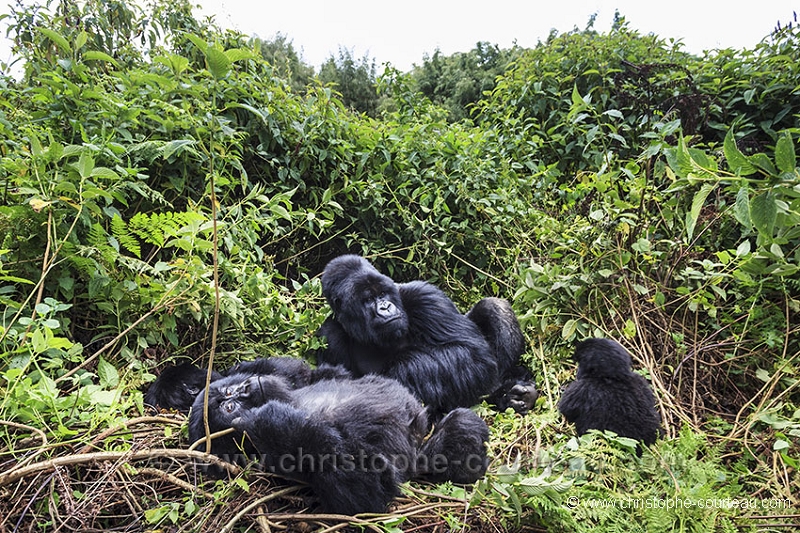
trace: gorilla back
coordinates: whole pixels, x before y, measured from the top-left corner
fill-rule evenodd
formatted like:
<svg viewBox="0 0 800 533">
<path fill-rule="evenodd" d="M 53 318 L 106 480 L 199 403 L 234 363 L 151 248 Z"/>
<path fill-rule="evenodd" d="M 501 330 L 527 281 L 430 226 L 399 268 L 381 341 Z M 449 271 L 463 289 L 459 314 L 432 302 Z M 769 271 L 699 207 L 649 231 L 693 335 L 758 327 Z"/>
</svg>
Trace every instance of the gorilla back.
<svg viewBox="0 0 800 533">
<path fill-rule="evenodd" d="M 558 405 L 559 409 L 568 421 L 575 424 L 577 433 L 581 435 L 592 429 L 612 431 L 618 435 L 635 439 L 649 445 L 655 442 L 660 432 L 660 417 L 656 409 L 656 399 L 647 381 L 640 375 L 631 371 L 631 357 L 622 346 L 613 340 L 600 338 L 591 338 L 577 344 L 573 358 L 578 362 L 577 379 L 567 386 Z"/>
</svg>

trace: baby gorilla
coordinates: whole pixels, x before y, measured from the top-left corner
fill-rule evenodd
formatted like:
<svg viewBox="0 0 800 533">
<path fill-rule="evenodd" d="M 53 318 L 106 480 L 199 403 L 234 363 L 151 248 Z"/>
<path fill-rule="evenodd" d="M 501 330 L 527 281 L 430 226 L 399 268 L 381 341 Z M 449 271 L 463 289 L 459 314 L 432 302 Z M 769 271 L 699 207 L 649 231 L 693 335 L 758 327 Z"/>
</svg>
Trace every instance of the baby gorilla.
<svg viewBox="0 0 800 533">
<path fill-rule="evenodd" d="M 157 409 L 175 410 L 187 414 L 199 392 L 204 389 L 207 376 L 207 370 L 198 367 L 190 363 L 183 363 L 165 368 L 158 377 L 149 387 L 144 396 L 144 403 Z M 221 374 L 215 371 L 212 374 L 212 381 L 220 378 Z"/>
<path fill-rule="evenodd" d="M 372 375 L 357 379 L 322 379 L 304 387 L 292 388 L 282 376 L 245 374 L 227 376 L 211 384 L 208 397 L 208 422 L 211 433 L 232 427 L 237 431 L 213 439 L 211 452 L 231 462 L 242 463 L 255 456 L 265 470 L 308 483 L 317 497 L 322 511 L 349 514 L 385 511 L 388 504 L 399 492 L 398 484 L 411 478 L 471 483 L 482 477 L 487 467 L 486 444 L 489 434 L 485 422 L 469 409 L 455 409 L 442 420 L 426 440 L 429 426 L 426 410 L 407 389 L 394 380 Z M 191 409 L 189 435 L 192 442 L 205 437 L 202 392 Z"/>
<path fill-rule="evenodd" d="M 144 397 L 144 403 L 157 409 L 174 410 L 187 414 L 200 391 L 204 389 L 206 383 L 207 371 L 188 362 L 164 368 L 159 376 L 149 387 Z M 226 375 L 246 373 L 264 375 L 278 375 L 284 377 L 293 388 L 307 385 L 315 381 L 337 377 L 348 378 L 349 374 L 344 368 L 323 366 L 313 370 L 304 360 L 290 357 L 267 357 L 238 363 L 222 372 L 213 371 L 211 381 L 215 381 Z"/>
<path fill-rule="evenodd" d="M 631 371 L 631 357 L 622 346 L 613 340 L 601 338 L 591 338 L 578 343 L 573 357 L 578 364 L 577 379 L 567 386 L 558 405 L 560 411 L 568 421 L 575 424 L 577 433 L 581 435 L 592 429 L 612 431 L 618 435 L 631 438 L 649 445 L 655 442 L 660 432 L 660 417 L 655 407 L 656 401 L 648 382 L 641 376 Z"/>
</svg>

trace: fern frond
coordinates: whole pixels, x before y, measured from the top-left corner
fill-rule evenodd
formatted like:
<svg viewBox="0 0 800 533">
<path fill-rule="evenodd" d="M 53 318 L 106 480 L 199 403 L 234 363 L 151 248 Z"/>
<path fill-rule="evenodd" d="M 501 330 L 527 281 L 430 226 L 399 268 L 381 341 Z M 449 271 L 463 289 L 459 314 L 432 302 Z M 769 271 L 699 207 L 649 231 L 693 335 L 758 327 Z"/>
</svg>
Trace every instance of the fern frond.
<svg viewBox="0 0 800 533">
<path fill-rule="evenodd" d="M 181 212 L 169 212 L 148 214 L 139 213 L 132 218 L 128 224 L 128 228 L 129 232 L 137 236 L 142 240 L 147 243 L 161 247 L 165 246 L 166 238 L 177 236 L 181 229 L 189 225 L 205 222 L 206 218 L 201 214 L 193 211 Z"/>
<path fill-rule="evenodd" d="M 138 242 L 129 232 L 126 224 L 119 215 L 115 214 L 111 221 L 111 227 L 112 235 L 118 240 L 119 244 L 137 257 L 137 258 L 141 258 L 141 248 Z"/>
<path fill-rule="evenodd" d="M 142 241 L 159 247 L 163 247 L 165 240 L 164 233 L 159 225 L 157 220 L 151 220 L 151 217 L 144 213 L 138 213 L 130 219 L 128 226 L 129 231 L 139 237 Z"/>
</svg>

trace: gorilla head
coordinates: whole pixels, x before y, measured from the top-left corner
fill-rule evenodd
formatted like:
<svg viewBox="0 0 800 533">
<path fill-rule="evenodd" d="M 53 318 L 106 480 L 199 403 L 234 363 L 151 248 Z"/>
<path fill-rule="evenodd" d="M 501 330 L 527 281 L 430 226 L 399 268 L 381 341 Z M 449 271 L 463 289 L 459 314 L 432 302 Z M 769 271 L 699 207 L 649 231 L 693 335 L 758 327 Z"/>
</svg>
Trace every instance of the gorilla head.
<svg viewBox="0 0 800 533">
<path fill-rule="evenodd" d="M 268 400 L 290 401 L 290 387 L 284 378 L 278 376 L 251 374 L 232 374 L 211 382 L 208 398 L 208 421 L 211 434 L 234 426 L 233 422 L 247 412 L 265 404 Z M 243 451 L 249 454 L 256 451 L 243 440 L 241 431 L 212 441 L 212 453 L 222 456 L 234 456 Z M 199 394 L 195 397 L 189 424 L 189 436 L 192 443 L 206 435 L 202 414 L 205 394 Z"/>
<path fill-rule="evenodd" d="M 149 387 L 144 397 L 144 403 L 158 409 L 174 409 L 183 413 L 188 413 L 197 395 L 205 386 L 207 374 L 207 370 L 198 367 L 190 363 L 183 363 L 178 365 L 165 368 L 154 382 Z M 222 376 L 217 372 L 212 372 L 212 381 Z"/>
<path fill-rule="evenodd" d="M 322 277 L 323 294 L 328 301 L 336 318 L 350 337 L 362 344 L 379 346 L 390 345 L 404 338 L 408 334 L 409 321 L 401 300 L 398 288 L 392 279 L 380 273 L 364 258 L 354 255 L 344 255 L 332 260 L 326 267 Z"/>
<path fill-rule="evenodd" d="M 577 379 L 592 378 L 617 378 L 629 374 L 632 364 L 630 355 L 622 346 L 613 340 L 602 338 L 590 338 L 581 342 L 576 346 L 573 358 L 578 364 Z"/>
</svg>

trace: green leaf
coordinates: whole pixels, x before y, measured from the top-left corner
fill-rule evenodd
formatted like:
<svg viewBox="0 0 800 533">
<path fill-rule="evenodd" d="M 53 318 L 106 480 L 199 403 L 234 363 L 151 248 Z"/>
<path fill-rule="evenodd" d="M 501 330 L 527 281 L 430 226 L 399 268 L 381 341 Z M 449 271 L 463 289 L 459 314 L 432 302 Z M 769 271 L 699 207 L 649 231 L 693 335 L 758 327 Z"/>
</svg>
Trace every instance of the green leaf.
<svg viewBox="0 0 800 533">
<path fill-rule="evenodd" d="M 709 194 L 716 186 L 716 184 L 709 183 L 705 183 L 695 195 L 693 199 L 691 209 L 687 214 L 687 218 L 686 222 L 688 239 L 692 239 L 696 224 L 703 206 Z"/>
<path fill-rule="evenodd" d="M 755 173 L 757 170 L 749 161 L 747 157 L 739 150 L 733 134 L 733 130 L 728 130 L 725 138 L 723 147 L 725 156 L 731 173 L 741 176 L 747 176 Z"/>
<path fill-rule="evenodd" d="M 82 56 L 84 60 L 88 60 L 103 61 L 111 63 L 115 66 L 119 68 L 119 63 L 112 56 L 100 51 L 91 50 L 84 52 Z"/>
<path fill-rule="evenodd" d="M 737 221 L 749 231 L 752 229 L 752 222 L 750 216 L 750 210 L 749 189 L 747 185 L 743 185 L 737 192 L 734 206 L 733 207 L 734 215 Z"/>
<path fill-rule="evenodd" d="M 778 168 L 781 173 L 794 173 L 796 165 L 796 156 L 794 148 L 794 144 L 790 132 L 784 132 L 779 138 L 776 144 L 775 153 L 775 161 Z"/>
<path fill-rule="evenodd" d="M 67 40 L 63 36 L 56 32 L 50 29 L 46 28 L 38 28 L 38 31 L 44 35 L 49 39 L 55 43 L 62 51 L 68 54 L 72 52 L 72 50 Z"/>
<path fill-rule="evenodd" d="M 740 257 L 748 255 L 751 251 L 751 244 L 749 240 L 743 240 L 739 245 L 736 250 L 736 257 Z"/>
<path fill-rule="evenodd" d="M 756 153 L 748 158 L 751 163 L 768 174 L 773 175 L 777 174 L 777 170 L 775 166 L 767 155 L 763 153 Z"/>
<path fill-rule="evenodd" d="M 214 47 L 208 47 L 205 53 L 207 66 L 212 75 L 216 79 L 220 79 L 226 76 L 230 70 L 231 62 L 225 54 L 224 52 Z"/>
<path fill-rule="evenodd" d="M 162 157 L 165 159 L 169 159 L 173 154 L 187 150 L 191 152 L 193 151 L 192 148 L 196 143 L 196 141 L 187 139 L 176 139 L 178 140 L 173 140 L 165 144 L 162 149 Z"/>
<path fill-rule="evenodd" d="M 564 325 L 562 329 L 562 339 L 570 339 L 574 334 L 577 329 L 578 321 L 574 319 L 569 319 Z"/>
<path fill-rule="evenodd" d="M 573 106 L 584 107 L 585 103 L 577 88 L 576 84 L 573 85 L 573 90 L 571 94 L 571 98 Z"/>
<path fill-rule="evenodd" d="M 192 34 L 187 34 L 187 38 L 205 54 L 209 46 L 203 39 L 196 35 Z"/>
<path fill-rule="evenodd" d="M 118 180 L 119 176 L 116 172 L 109 168 L 105 167 L 96 167 L 91 170 L 90 176 L 95 178 L 108 179 Z"/>
<path fill-rule="evenodd" d="M 237 48 L 232 48 L 234 49 L 229 49 L 224 52 L 225 55 L 231 63 L 233 63 L 242 60 L 251 59 L 255 57 L 251 51 L 247 49 Z"/>
<path fill-rule="evenodd" d="M 750 204 L 750 217 L 755 228 L 764 237 L 772 238 L 774 227 L 777 217 L 777 203 L 775 195 L 771 191 L 767 191 L 753 198 Z"/>
<path fill-rule="evenodd" d="M 119 374 L 114 366 L 101 357 L 98 362 L 97 371 L 98 376 L 100 379 L 100 385 L 107 389 L 112 389 L 118 386 L 119 382 Z"/>
<path fill-rule="evenodd" d="M 95 163 L 92 156 L 85 152 L 81 154 L 78 162 L 72 166 L 78 173 L 81 178 L 90 178 Z"/>
<path fill-rule="evenodd" d="M 31 343 L 34 353 L 39 354 L 44 352 L 48 347 L 45 338 L 44 333 L 39 329 L 35 329 L 31 337 Z"/>
<path fill-rule="evenodd" d="M 80 50 L 86 43 L 88 39 L 88 35 L 86 31 L 81 31 L 77 37 L 75 41 L 75 50 Z"/>
<path fill-rule="evenodd" d="M 786 441 L 782 439 L 777 439 L 774 444 L 773 446 L 773 450 L 778 451 L 788 449 L 791 445 Z"/>
</svg>

